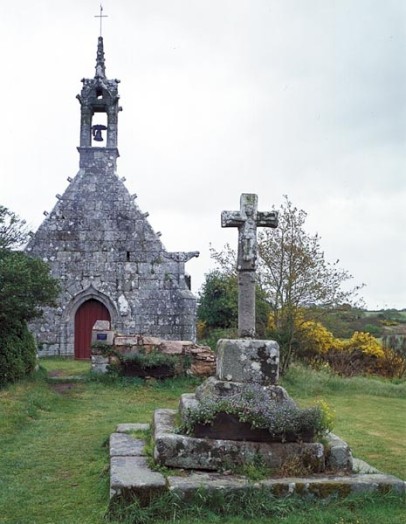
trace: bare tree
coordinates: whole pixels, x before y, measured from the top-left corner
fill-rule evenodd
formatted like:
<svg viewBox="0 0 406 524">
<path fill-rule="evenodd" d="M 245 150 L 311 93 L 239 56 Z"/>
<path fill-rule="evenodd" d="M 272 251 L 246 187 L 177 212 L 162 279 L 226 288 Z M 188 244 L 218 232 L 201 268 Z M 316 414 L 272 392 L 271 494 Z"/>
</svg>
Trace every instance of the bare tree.
<svg viewBox="0 0 406 524">
<path fill-rule="evenodd" d="M 22 246 L 27 240 L 27 235 L 26 222 L 18 217 L 16 214 L 0 204 L 0 249 L 15 249 Z"/>
</svg>

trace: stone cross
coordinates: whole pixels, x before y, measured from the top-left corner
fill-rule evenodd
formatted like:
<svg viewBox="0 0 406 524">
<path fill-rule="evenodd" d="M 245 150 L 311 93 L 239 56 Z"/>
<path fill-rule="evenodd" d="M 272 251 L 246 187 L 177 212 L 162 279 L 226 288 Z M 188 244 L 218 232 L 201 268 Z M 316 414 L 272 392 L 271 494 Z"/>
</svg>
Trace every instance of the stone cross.
<svg viewBox="0 0 406 524">
<path fill-rule="evenodd" d="M 240 200 L 240 211 L 223 211 L 221 215 L 221 223 L 222 227 L 238 227 L 239 232 L 237 264 L 238 278 L 238 331 L 240 337 L 255 337 L 255 275 L 257 255 L 257 227 L 269 227 L 276 228 L 278 224 L 277 213 L 273 211 L 267 212 L 260 212 L 257 210 L 258 204 L 258 196 L 255 194 L 242 194 Z"/>
</svg>

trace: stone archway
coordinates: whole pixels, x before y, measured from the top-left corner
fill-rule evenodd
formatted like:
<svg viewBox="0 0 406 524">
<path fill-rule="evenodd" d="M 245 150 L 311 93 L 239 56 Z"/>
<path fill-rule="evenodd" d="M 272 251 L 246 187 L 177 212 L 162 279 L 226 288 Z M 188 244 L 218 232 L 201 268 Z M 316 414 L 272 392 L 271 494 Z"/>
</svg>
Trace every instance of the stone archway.
<svg viewBox="0 0 406 524">
<path fill-rule="evenodd" d="M 74 329 L 74 353 L 75 359 L 90 359 L 90 352 L 92 328 L 97 320 L 106 320 L 111 321 L 110 313 L 106 307 L 98 300 L 91 298 L 80 305 L 75 314 Z"/>
<path fill-rule="evenodd" d="M 73 297 L 64 312 L 64 326 L 62 332 L 61 347 L 62 349 L 61 354 L 70 355 L 75 356 L 75 320 L 76 314 L 80 307 L 87 301 L 92 299 L 102 304 L 107 310 L 109 312 L 112 329 L 120 329 L 121 323 L 120 318 L 116 306 L 109 296 L 97 290 L 91 285 L 90 286 Z"/>
</svg>

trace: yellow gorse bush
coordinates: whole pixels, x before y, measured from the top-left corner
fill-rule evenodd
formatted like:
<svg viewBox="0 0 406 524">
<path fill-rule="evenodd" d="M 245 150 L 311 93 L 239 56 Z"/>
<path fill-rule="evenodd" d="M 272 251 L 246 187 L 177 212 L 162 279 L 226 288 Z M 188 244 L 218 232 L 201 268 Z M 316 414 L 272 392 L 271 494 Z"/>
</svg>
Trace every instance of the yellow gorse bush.
<svg viewBox="0 0 406 524">
<path fill-rule="evenodd" d="M 295 329 L 299 343 L 302 347 L 308 350 L 310 349 L 313 354 L 321 356 L 326 355 L 332 351 L 345 351 L 347 352 L 360 351 L 367 356 L 372 356 L 378 358 L 384 358 L 385 354 L 383 349 L 379 341 L 369 333 L 356 331 L 350 339 L 341 339 L 335 338 L 333 334 L 319 322 L 312 320 L 305 320 L 303 313 L 300 311 L 296 313 L 295 322 Z M 268 321 L 268 329 L 274 332 L 276 326 L 274 314 L 270 314 Z"/>
<path fill-rule="evenodd" d="M 342 341 L 343 348 L 341 349 L 348 351 L 354 351 L 358 350 L 365 354 L 365 355 L 372 356 L 379 358 L 384 358 L 385 354 L 383 349 L 381 345 L 377 339 L 370 334 L 365 332 L 361 332 L 355 331 L 350 339 Z"/>
<path fill-rule="evenodd" d="M 341 344 L 340 340 L 335 338 L 332 333 L 325 328 L 320 322 L 312 321 L 306 321 L 302 323 L 300 330 L 306 335 L 304 336 L 311 338 L 314 345 L 317 349 L 317 353 L 323 354 L 327 353 L 330 349 L 340 349 L 339 347 Z"/>
</svg>

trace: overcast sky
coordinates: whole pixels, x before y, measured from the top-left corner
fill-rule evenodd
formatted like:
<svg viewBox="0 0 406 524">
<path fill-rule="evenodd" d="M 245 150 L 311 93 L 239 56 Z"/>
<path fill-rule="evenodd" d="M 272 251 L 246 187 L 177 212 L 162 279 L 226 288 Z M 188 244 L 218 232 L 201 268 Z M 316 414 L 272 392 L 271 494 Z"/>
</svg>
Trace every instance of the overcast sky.
<svg viewBox="0 0 406 524">
<path fill-rule="evenodd" d="M 219 227 L 222 209 L 238 209 L 241 192 L 258 193 L 260 211 L 280 205 L 284 194 L 308 213 L 307 232 L 320 234 L 327 260 L 337 260 L 354 276 L 354 284 L 365 282 L 364 297 L 369 308 L 406 308 L 406 189 L 405 176 L 406 108 L 406 1 L 395 0 L 105 0 L 103 33 L 108 77 L 121 79 L 120 90 L 123 111 L 119 116 L 119 177 L 124 176 L 130 193 L 137 192 L 140 210 L 150 213 L 149 220 L 169 251 L 200 251 L 200 258 L 187 263 L 195 292 L 214 263 L 209 257 L 209 242 L 219 250 L 226 242 L 237 245 L 237 231 Z M 81 88 L 80 78 L 94 76 L 99 4 L 89 0 L 24 0 L 3 3 L 0 18 L 1 85 L 0 167 L 1 179 L 0 203 L 21 215 L 34 231 L 56 203 L 55 194 L 65 192 L 67 180 L 78 172 L 80 107 L 75 97 Z"/>
</svg>

